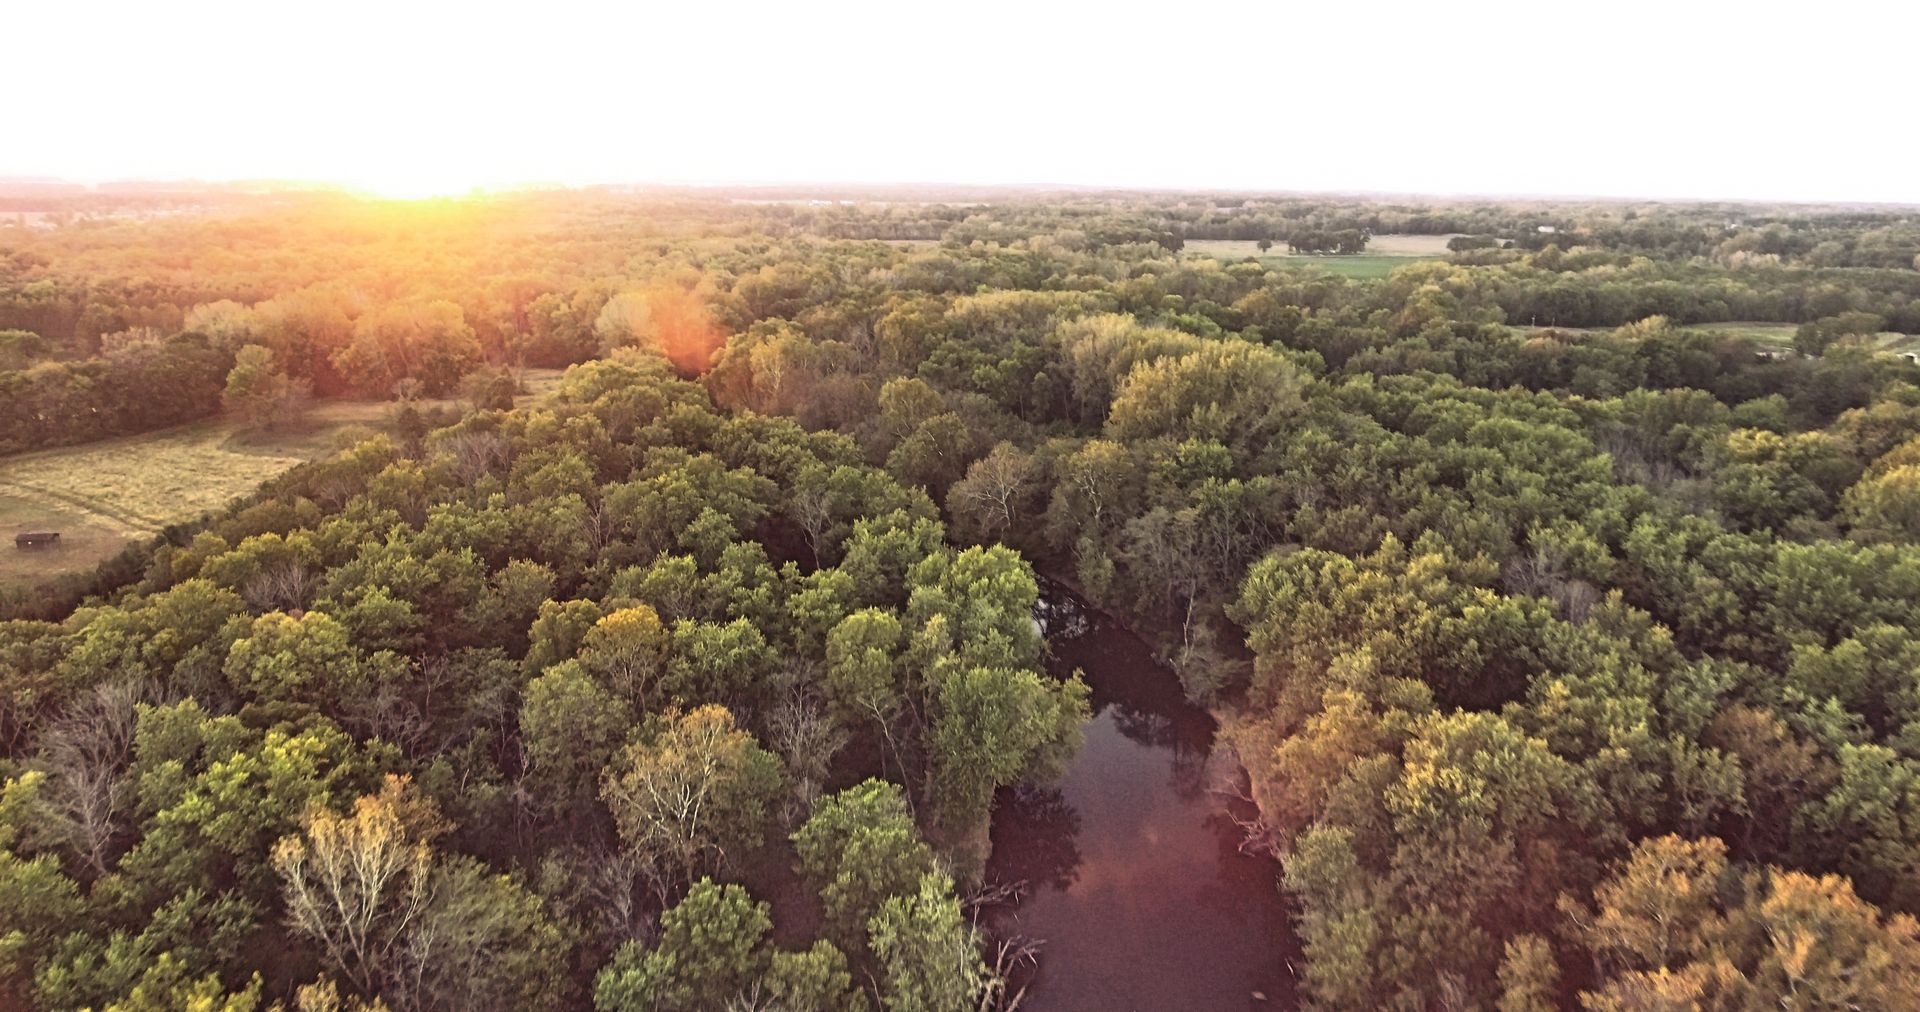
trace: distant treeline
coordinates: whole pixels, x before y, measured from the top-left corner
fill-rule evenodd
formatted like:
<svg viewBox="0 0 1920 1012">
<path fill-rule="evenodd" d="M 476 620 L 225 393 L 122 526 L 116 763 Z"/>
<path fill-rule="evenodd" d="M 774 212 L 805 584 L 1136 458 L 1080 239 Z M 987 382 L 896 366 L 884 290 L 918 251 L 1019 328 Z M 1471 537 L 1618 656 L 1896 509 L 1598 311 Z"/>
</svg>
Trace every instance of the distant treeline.
<svg viewBox="0 0 1920 1012">
<path fill-rule="evenodd" d="M 1398 206 L 1325 198 L 1078 196 L 1052 203 L 1028 195 L 997 205 L 925 203 L 730 203 L 679 195 L 535 194 L 405 212 L 320 195 L 294 196 L 256 215 L 112 220 L 8 236 L 0 252 L 0 370 L 1 453 L 142 431 L 215 414 L 232 357 L 248 343 L 267 347 L 285 389 L 390 397 L 405 384 L 430 393 L 449 392 L 478 366 L 565 365 L 629 343 L 709 346 L 708 330 L 816 300 L 827 278 L 779 264 L 734 277 L 713 238 L 682 246 L 674 236 L 710 230 L 744 246 L 830 237 L 937 240 L 947 248 L 1045 242 L 1066 253 L 1138 247 L 1177 253 L 1189 237 L 1267 241 L 1301 253 L 1357 254 L 1377 232 L 1457 233 L 1451 265 L 1405 276 L 1436 288 L 1466 317 L 1539 327 L 1616 327 L 1659 314 L 1679 324 L 1766 320 L 1832 329 L 1832 320 L 1874 318 L 1873 328 L 1920 334 L 1920 227 L 1895 213 L 1726 205 L 1455 203 Z M 960 268 L 976 275 L 955 284 L 1010 283 L 1040 288 L 1085 286 L 1054 268 L 999 280 L 923 251 L 893 268 L 914 284 L 947 285 L 939 276 Z M 1340 312 L 1402 311 L 1415 281 L 1380 282 L 1369 296 L 1342 298 Z M 1254 321 L 1200 289 L 1186 310 L 1230 331 Z"/>
</svg>

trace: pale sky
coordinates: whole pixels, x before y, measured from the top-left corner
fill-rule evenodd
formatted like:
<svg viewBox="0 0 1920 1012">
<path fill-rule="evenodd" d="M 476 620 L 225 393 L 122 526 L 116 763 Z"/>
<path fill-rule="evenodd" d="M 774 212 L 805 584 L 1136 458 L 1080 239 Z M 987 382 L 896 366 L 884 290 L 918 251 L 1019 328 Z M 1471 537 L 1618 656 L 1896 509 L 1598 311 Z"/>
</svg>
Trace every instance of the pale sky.
<svg viewBox="0 0 1920 1012">
<path fill-rule="evenodd" d="M 668 4 L 250 0 L 0 0 L 9 96 L 0 125 L 0 176 L 324 180 L 407 194 L 526 182 L 878 182 L 1055 183 L 1109 186 L 1920 202 L 1920 5 L 1913 0 L 1522 2 L 1352 0 L 1128 3 L 982 2 L 767 3 L 690 0 Z"/>
</svg>

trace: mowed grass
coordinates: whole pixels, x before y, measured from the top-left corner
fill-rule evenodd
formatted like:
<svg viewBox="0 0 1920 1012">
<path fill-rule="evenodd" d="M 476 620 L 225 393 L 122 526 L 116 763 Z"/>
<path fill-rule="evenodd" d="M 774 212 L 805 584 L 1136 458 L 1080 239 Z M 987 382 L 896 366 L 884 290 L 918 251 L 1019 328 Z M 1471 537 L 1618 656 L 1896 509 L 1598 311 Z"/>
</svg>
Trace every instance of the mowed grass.
<svg viewBox="0 0 1920 1012">
<path fill-rule="evenodd" d="M 1726 322 L 1695 324 L 1691 328 L 1718 334 L 1746 338 L 1762 348 L 1773 349 L 1792 349 L 1798 325 L 1791 323 L 1751 321 L 1730 321 Z M 1913 350 L 1920 346 L 1920 337 L 1896 332 L 1881 332 L 1873 337 L 1873 347 L 1881 351 L 1897 352 Z"/>
<path fill-rule="evenodd" d="M 1759 321 L 1726 321 L 1683 325 L 1684 329 L 1701 331 L 1724 336 L 1744 338 L 1752 342 L 1759 350 L 1793 350 L 1797 324 Z M 1920 352 L 1920 336 L 1894 332 L 1880 332 L 1871 339 L 1872 350 L 1888 353 Z M 1550 331 L 1594 335 L 1611 333 L 1616 328 L 1606 327 L 1585 328 L 1571 327 L 1516 326 L 1511 328 L 1523 338 Z"/>
<path fill-rule="evenodd" d="M 1282 257 L 1275 266 L 1298 270 L 1318 270 L 1352 279 L 1367 280 L 1386 278 L 1396 269 L 1432 258 L 1404 256 L 1379 256 L 1369 255 L 1310 257 Z"/>
<path fill-rule="evenodd" d="M 81 509 L 43 497 L 30 497 L 0 492 L 0 531 L 7 535 L 0 547 L 0 589 L 38 585 L 64 573 L 90 569 L 120 551 L 129 542 L 129 535 L 122 529 Z M 27 531 L 57 531 L 62 535 L 58 544 L 20 550 L 12 542 L 11 535 Z"/>
<path fill-rule="evenodd" d="M 1920 335 L 1912 335 L 1895 332 L 1884 332 L 1878 335 L 1879 350 L 1894 353 L 1899 353 L 1920 351 Z"/>
<path fill-rule="evenodd" d="M 1788 323 L 1742 321 L 1700 324 L 1693 328 L 1721 335 L 1745 338 L 1767 348 L 1791 348 L 1797 325 Z"/>
<path fill-rule="evenodd" d="M 1271 269 L 1313 268 L 1353 279 L 1374 279 L 1386 277 L 1396 268 L 1422 260 L 1444 258 L 1447 254 L 1446 244 L 1452 235 L 1381 234 L 1371 238 L 1365 254 L 1349 256 L 1290 255 L 1283 244 L 1277 244 L 1265 255 L 1259 251 L 1257 242 L 1248 240 L 1193 240 L 1186 243 L 1183 251 L 1229 261 L 1252 258 Z"/>
<path fill-rule="evenodd" d="M 206 421 L 156 432 L 0 458 L 0 588 L 32 586 L 63 573 L 90 568 L 136 540 L 152 536 L 167 526 L 212 513 L 294 466 L 390 426 L 395 407 L 391 402 L 327 401 L 313 407 L 297 428 L 253 433 L 227 420 Z M 18 550 L 11 542 L 14 534 L 30 530 L 59 531 L 62 543 L 57 547 Z M 537 399 L 557 383 L 560 370 L 538 370 L 527 377 L 528 390 L 519 403 Z"/>
</svg>

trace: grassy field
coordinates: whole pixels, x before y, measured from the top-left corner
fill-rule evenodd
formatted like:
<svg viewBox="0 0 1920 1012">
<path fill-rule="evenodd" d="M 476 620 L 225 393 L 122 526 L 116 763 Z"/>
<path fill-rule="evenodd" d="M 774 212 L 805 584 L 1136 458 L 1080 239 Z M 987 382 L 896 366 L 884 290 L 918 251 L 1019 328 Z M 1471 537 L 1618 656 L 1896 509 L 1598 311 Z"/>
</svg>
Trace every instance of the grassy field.
<svg viewBox="0 0 1920 1012">
<path fill-rule="evenodd" d="M 1444 258 L 1447 254 L 1446 244 L 1451 235 L 1382 234 L 1371 237 L 1366 254 L 1351 256 L 1298 256 L 1287 253 L 1283 243 L 1261 255 L 1256 242 L 1247 240 L 1192 240 L 1184 246 L 1186 252 L 1232 261 L 1253 258 L 1268 268 L 1316 268 L 1345 277 L 1360 279 L 1384 278 L 1398 267 L 1421 260 Z"/>
<path fill-rule="evenodd" d="M 1744 337 L 1759 345 L 1770 348 L 1792 348 L 1797 325 L 1790 323 L 1736 321 L 1732 322 L 1700 324 L 1696 329 Z M 1920 337 L 1896 332 L 1881 332 L 1874 337 L 1874 346 L 1881 351 L 1898 352 L 1920 349 Z"/>
<path fill-rule="evenodd" d="M 1686 325 L 1686 329 L 1703 331 L 1715 334 L 1746 338 L 1762 349 L 1782 349 L 1791 350 L 1798 325 L 1790 323 L 1751 321 L 1728 321 Z M 1878 351 L 1892 353 L 1920 351 L 1920 336 L 1894 332 L 1882 332 L 1874 336 L 1873 347 Z M 1609 334 L 1615 328 L 1605 327 L 1592 328 L 1524 326 L 1517 325 L 1512 328 L 1524 337 L 1550 330 L 1566 333 Z"/>
<path fill-rule="evenodd" d="M 1765 348 L 1791 348 L 1796 325 L 1770 322 L 1743 321 L 1684 325 L 1685 329 L 1704 331 L 1722 335 L 1744 337 Z M 1525 336 L 1552 331 L 1567 334 L 1603 335 L 1612 333 L 1616 327 L 1588 327 L 1511 325 L 1514 330 Z"/>
<path fill-rule="evenodd" d="M 117 525 L 77 507 L 46 497 L 0 491 L 0 531 L 9 534 L 32 530 L 60 531 L 61 539 L 57 545 L 22 550 L 9 543 L 0 543 L 0 589 L 35 585 L 68 572 L 91 568 L 124 548 L 131 536 Z"/>
<path fill-rule="evenodd" d="M 296 430 L 251 433 L 226 420 L 207 421 L 145 434 L 0 458 L 0 539 L 28 529 L 61 532 L 60 546 L 24 550 L 0 540 L 0 588 L 32 586 L 59 574 L 88 568 L 122 550 L 129 542 L 153 535 L 166 526 L 216 510 L 291 467 L 388 426 L 395 407 L 390 402 L 330 401 L 316 405 Z M 532 372 L 522 403 L 543 395 L 558 381 L 558 369 Z"/>
<path fill-rule="evenodd" d="M 1791 348 L 1797 325 L 1789 323 L 1734 321 L 1730 322 L 1701 324 L 1693 328 L 1722 335 L 1744 337 L 1764 347 L 1773 348 Z"/>
<path fill-rule="evenodd" d="M 1896 353 L 1920 351 L 1920 335 L 1912 335 L 1895 332 L 1883 332 L 1878 336 L 1879 350 Z"/>
<path fill-rule="evenodd" d="M 1368 255 L 1314 257 L 1281 257 L 1274 266 L 1298 270 L 1318 270 L 1348 278 L 1363 280 L 1385 278 L 1396 269 L 1432 258 L 1404 256 L 1380 256 Z"/>
</svg>

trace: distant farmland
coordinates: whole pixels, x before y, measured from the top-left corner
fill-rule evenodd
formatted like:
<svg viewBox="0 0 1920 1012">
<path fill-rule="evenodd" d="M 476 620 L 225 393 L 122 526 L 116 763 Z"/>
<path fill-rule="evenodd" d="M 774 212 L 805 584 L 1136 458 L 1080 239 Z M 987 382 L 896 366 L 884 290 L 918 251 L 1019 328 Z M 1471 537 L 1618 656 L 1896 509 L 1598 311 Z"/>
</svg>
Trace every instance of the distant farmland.
<svg viewBox="0 0 1920 1012">
<path fill-rule="evenodd" d="M 223 422 L 199 423 L 163 431 L 20 455 L 0 461 L 0 531 L 9 534 L 28 529 L 59 531 L 60 544 L 26 551 L 7 545 L 0 555 L 0 588 L 30 585 L 64 572 L 87 568 L 169 525 L 212 511 L 325 448 L 325 437 L 341 431 L 342 426 L 317 418 L 315 426 L 294 437 L 248 438 Z"/>
<path fill-rule="evenodd" d="M 1353 279 L 1372 279 L 1385 278 L 1395 270 L 1410 264 L 1431 260 L 1436 258 L 1402 256 L 1366 255 L 1312 257 L 1308 256 L 1283 258 L 1277 266 L 1297 270 L 1320 270 Z"/>
<path fill-rule="evenodd" d="M 1371 237 L 1366 254 L 1347 256 L 1292 255 L 1286 252 L 1284 244 L 1279 243 L 1263 255 L 1254 240 L 1193 240 L 1185 244 L 1184 251 L 1230 261 L 1252 258 L 1271 268 L 1318 268 L 1348 278 L 1369 279 L 1386 277 L 1392 270 L 1420 260 L 1441 259 L 1447 255 L 1446 243 L 1452 235 L 1381 234 Z"/>
<path fill-rule="evenodd" d="M 90 568 L 139 539 L 152 536 L 164 528 L 217 510 L 299 463 L 326 455 L 340 443 L 387 428 L 395 406 L 389 402 L 329 401 L 316 405 L 297 429 L 270 433 L 250 433 L 225 420 L 206 421 L 144 434 L 0 458 L 0 589 L 33 586 L 64 573 Z M 23 550 L 10 544 L 12 535 L 29 529 L 61 532 L 59 545 Z M 531 370 L 522 404 L 553 387 L 559 370 Z"/>
<path fill-rule="evenodd" d="M 1698 329 L 1710 331 L 1720 335 L 1746 338 L 1766 348 L 1791 348 L 1797 325 L 1788 323 L 1734 321 L 1696 325 Z"/>
</svg>

